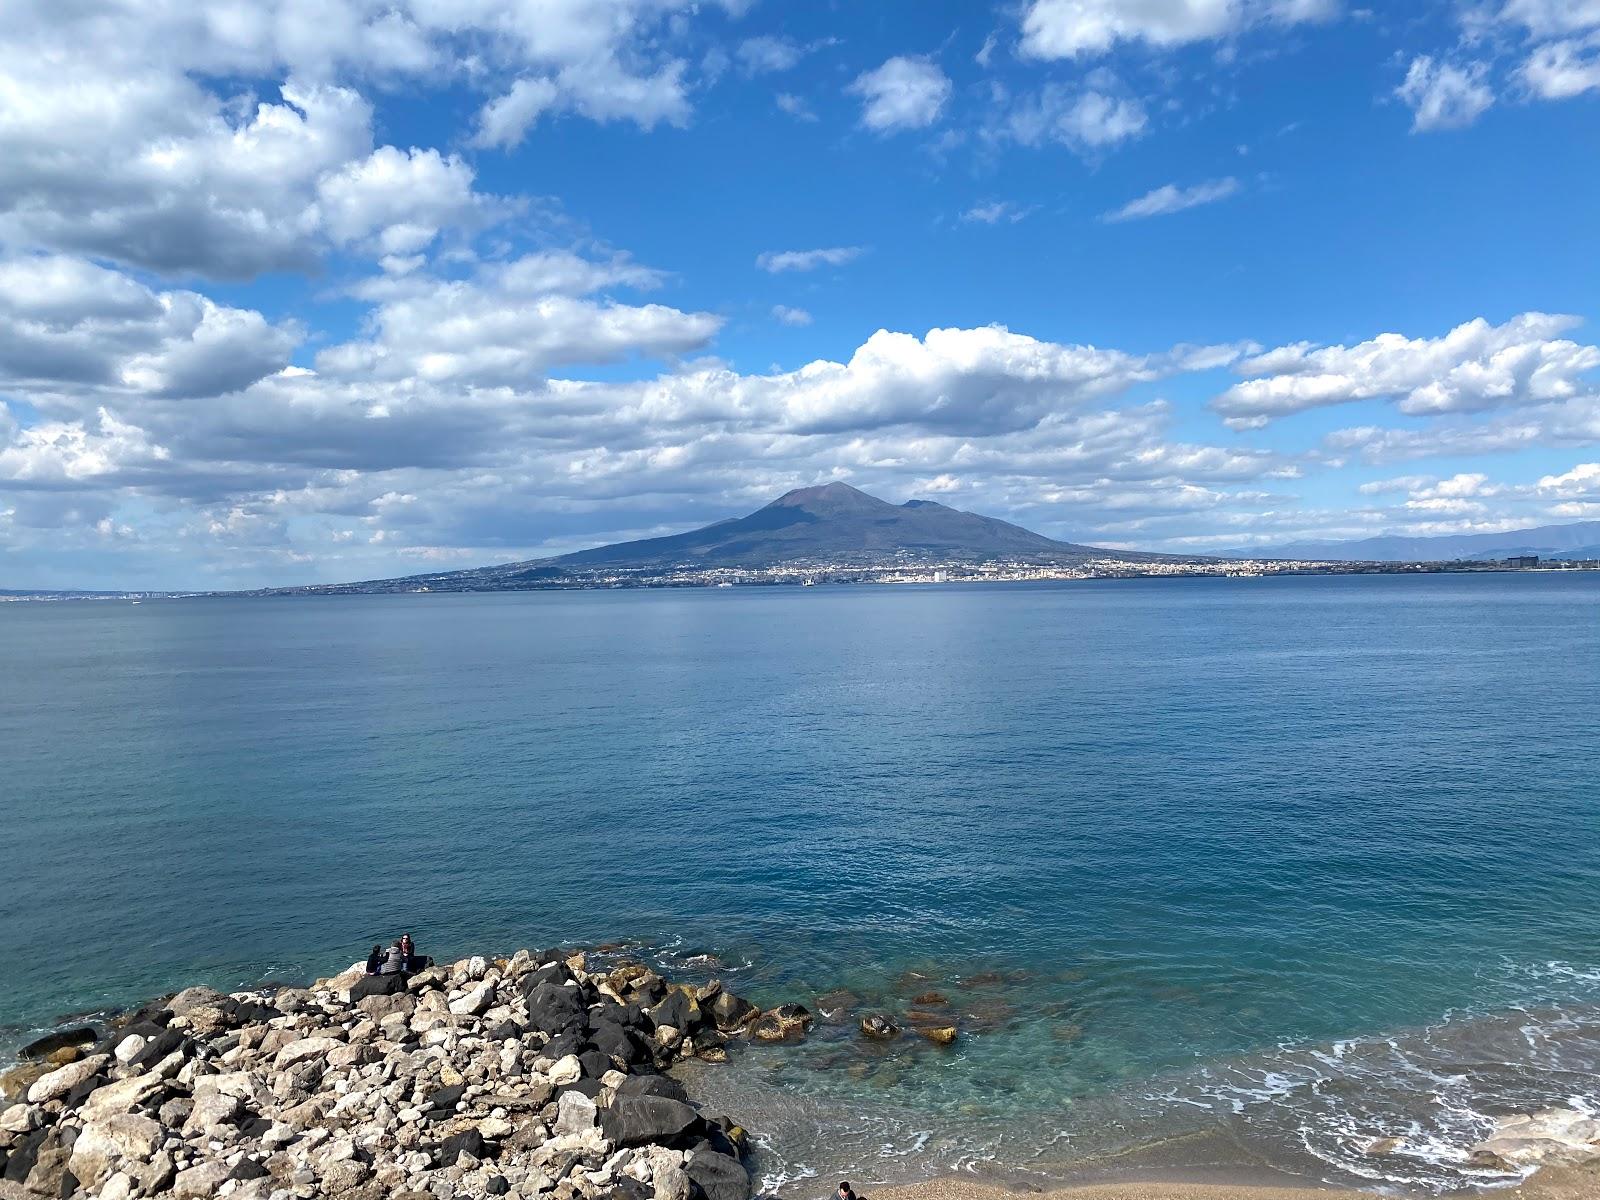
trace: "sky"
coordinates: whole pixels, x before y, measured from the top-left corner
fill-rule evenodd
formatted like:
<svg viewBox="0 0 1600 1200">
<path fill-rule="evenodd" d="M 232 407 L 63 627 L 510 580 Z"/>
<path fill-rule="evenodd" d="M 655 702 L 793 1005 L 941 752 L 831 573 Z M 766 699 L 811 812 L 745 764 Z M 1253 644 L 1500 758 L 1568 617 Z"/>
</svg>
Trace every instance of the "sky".
<svg viewBox="0 0 1600 1200">
<path fill-rule="evenodd" d="M 934 498 L 1076 542 L 1192 553 L 1392 533 L 1479 532 L 1600 518 L 1600 0 L 1416 0 L 1364 7 L 1338 0 L 216 0 L 8 0 L 0 32 L 0 588 L 221 588 L 366 579 L 533 558 L 743 515 L 792 488 L 841 479 L 893 501 Z"/>
</svg>

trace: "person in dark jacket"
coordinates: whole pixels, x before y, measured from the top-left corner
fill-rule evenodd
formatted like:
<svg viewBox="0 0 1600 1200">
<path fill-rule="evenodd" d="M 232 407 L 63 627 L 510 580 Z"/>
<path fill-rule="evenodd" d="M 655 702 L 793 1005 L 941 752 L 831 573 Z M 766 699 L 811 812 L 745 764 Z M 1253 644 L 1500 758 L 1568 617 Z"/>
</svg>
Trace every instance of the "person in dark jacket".
<svg viewBox="0 0 1600 1200">
<path fill-rule="evenodd" d="M 837 1200 L 858 1200 L 857 1194 L 853 1190 L 848 1181 L 841 1181 L 838 1187 L 836 1194 Z"/>
<path fill-rule="evenodd" d="M 370 976 L 379 974 L 384 958 L 384 952 L 381 945 L 375 944 L 366 961 L 365 973 Z"/>
<path fill-rule="evenodd" d="M 416 957 L 414 943 L 409 931 L 401 937 L 399 944 L 403 955 L 404 969 L 407 973 L 412 973 L 420 968 Z"/>
<path fill-rule="evenodd" d="M 380 975 L 387 976 L 404 974 L 405 968 L 405 959 L 399 940 L 396 940 L 387 951 L 379 971 Z"/>
</svg>

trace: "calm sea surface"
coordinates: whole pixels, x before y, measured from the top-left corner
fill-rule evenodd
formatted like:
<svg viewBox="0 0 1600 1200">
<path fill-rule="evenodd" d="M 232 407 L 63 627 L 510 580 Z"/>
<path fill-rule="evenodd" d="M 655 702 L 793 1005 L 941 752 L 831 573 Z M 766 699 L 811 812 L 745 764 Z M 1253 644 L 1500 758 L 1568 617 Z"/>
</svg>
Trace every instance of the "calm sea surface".
<svg viewBox="0 0 1600 1200">
<path fill-rule="evenodd" d="M 1058 1175 L 1163 1137 L 1204 1132 L 1276 1166 L 1312 1176 L 1448 1188 L 1476 1180 L 1462 1152 L 1497 1113 L 1544 1103 L 1600 1104 L 1600 573 L 995 585 L 0 605 L 0 816 L 7 855 L 0 897 L 0 1044 L 57 1020 L 200 981 L 233 986 L 329 973 L 405 929 L 433 954 L 629 939 L 682 972 L 720 968 L 739 991 L 838 1013 L 804 1048 L 751 1051 L 699 1084 L 762 1135 L 767 1182 L 797 1196 L 831 1189 L 833 1171 L 883 1181 L 978 1165 Z M 865 1008 L 899 1011 L 930 988 L 950 996 L 966 1030 L 958 1048 L 864 1047 L 848 1021 Z M 1406 1138 L 1403 1154 L 1378 1161 L 1360 1147 L 1382 1133 Z"/>
</svg>

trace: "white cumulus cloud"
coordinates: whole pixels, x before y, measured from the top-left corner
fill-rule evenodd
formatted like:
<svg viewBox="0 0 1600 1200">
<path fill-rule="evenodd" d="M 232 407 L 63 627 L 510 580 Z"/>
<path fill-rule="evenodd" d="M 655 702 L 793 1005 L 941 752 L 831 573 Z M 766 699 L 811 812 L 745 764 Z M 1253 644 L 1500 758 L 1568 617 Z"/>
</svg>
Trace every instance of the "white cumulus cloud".
<svg viewBox="0 0 1600 1200">
<path fill-rule="evenodd" d="M 1412 61 L 1402 82 L 1394 92 L 1413 112 L 1413 132 L 1422 132 L 1463 128 L 1470 125 L 1494 103 L 1494 93 L 1485 81 L 1487 70 L 1486 64 L 1473 62 L 1459 66 L 1435 61 L 1431 56 L 1419 56 Z"/>
<path fill-rule="evenodd" d="M 1329 19 L 1338 12 L 1337 0 L 1031 0 L 1022 12 L 1022 49 L 1025 54 L 1046 60 L 1103 54 L 1122 42 L 1139 42 L 1162 48 L 1225 37 L 1263 23 L 1285 25 Z"/>
<path fill-rule="evenodd" d="M 1211 403 L 1236 428 L 1250 428 L 1307 409 L 1368 399 L 1393 400 L 1401 412 L 1417 416 L 1478 412 L 1496 408 L 1569 400 L 1591 388 L 1584 377 L 1600 367 L 1600 349 L 1557 336 L 1581 324 L 1575 317 L 1528 312 L 1497 326 L 1481 318 L 1462 324 L 1440 338 L 1409 338 L 1392 332 L 1353 346 L 1317 347 L 1303 343 L 1274 349 L 1242 361 L 1237 369 L 1251 378 L 1232 387 Z"/>
<path fill-rule="evenodd" d="M 881 133 L 928 127 L 938 119 L 952 91 L 951 82 L 937 65 L 925 59 L 896 56 L 877 68 L 861 75 L 846 89 L 862 99 L 862 126 Z"/>
</svg>

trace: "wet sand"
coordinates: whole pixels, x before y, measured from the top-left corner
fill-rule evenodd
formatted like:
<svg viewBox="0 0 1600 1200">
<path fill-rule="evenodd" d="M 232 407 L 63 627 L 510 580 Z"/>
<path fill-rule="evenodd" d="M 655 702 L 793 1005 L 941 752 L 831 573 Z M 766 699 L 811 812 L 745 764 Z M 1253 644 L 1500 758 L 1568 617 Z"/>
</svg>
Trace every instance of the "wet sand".
<svg viewBox="0 0 1600 1200">
<path fill-rule="evenodd" d="M 1032 1184 L 1012 1187 L 947 1178 L 913 1186 L 873 1190 L 866 1200 L 1014 1200 L 1023 1195 L 1044 1195 L 1056 1200 L 1371 1200 L 1375 1197 L 1406 1195 L 1393 1190 L 1369 1191 L 1312 1187 L 1290 1187 L 1251 1183 L 1190 1182 L 1171 1180 L 1104 1183 L 1050 1190 Z M 1593 1200 L 1600 1195 L 1600 1163 L 1581 1168 L 1542 1170 L 1518 1187 L 1455 1194 L 1510 1200 Z"/>
</svg>

